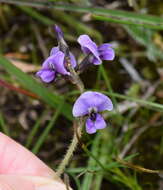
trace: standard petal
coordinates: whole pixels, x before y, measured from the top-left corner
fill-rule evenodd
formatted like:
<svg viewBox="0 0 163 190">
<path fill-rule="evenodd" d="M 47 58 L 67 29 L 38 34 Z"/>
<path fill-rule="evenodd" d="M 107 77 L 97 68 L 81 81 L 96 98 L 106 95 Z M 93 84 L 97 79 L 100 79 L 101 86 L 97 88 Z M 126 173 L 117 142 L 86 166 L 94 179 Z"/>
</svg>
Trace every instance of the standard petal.
<svg viewBox="0 0 163 190">
<path fill-rule="evenodd" d="M 103 44 L 99 46 L 98 49 L 100 57 L 102 60 L 113 60 L 115 57 L 115 53 L 113 49 L 112 49 L 110 44 Z"/>
<path fill-rule="evenodd" d="M 50 56 L 53 55 L 54 55 L 59 51 L 59 47 L 57 46 L 58 47 L 53 47 L 50 52 Z"/>
<path fill-rule="evenodd" d="M 77 100 L 78 102 L 82 102 L 82 104 L 84 104 L 87 109 L 94 107 L 97 108 L 97 111 L 102 111 L 106 110 L 111 111 L 113 109 L 113 105 L 111 100 L 106 96 L 103 94 L 98 92 L 88 91 L 86 92 L 84 92 Z"/>
<path fill-rule="evenodd" d="M 95 124 L 89 117 L 86 121 L 86 131 L 88 134 L 92 134 L 96 132 Z"/>
<path fill-rule="evenodd" d="M 99 114 L 96 115 L 96 121 L 95 119 L 94 125 L 96 129 L 102 129 L 106 127 L 106 123 L 102 116 Z"/>
<path fill-rule="evenodd" d="M 98 59 L 92 63 L 95 64 L 100 64 L 102 63 L 100 58 L 99 55 L 98 48 L 96 44 L 92 41 L 88 35 L 80 35 L 78 39 L 77 40 L 81 46 L 82 49 L 84 53 L 88 54 L 91 53 L 94 57 L 93 61 L 94 59 Z"/>
<path fill-rule="evenodd" d="M 65 56 L 63 52 L 59 51 L 54 55 L 53 60 L 53 62 L 55 70 L 59 73 L 65 75 L 69 75 L 69 73 L 66 69 L 64 65 L 64 58 Z"/>
<path fill-rule="evenodd" d="M 88 107 L 86 103 L 85 104 L 85 100 L 79 97 L 76 101 L 73 107 L 73 108 L 72 112 L 74 117 L 79 117 L 84 116 L 88 114 Z"/>
<path fill-rule="evenodd" d="M 55 75 L 56 75 L 55 71 L 48 69 L 43 69 L 39 71 L 35 74 L 38 76 L 42 79 L 42 81 L 47 83 L 51 82 L 55 79 Z"/>
</svg>

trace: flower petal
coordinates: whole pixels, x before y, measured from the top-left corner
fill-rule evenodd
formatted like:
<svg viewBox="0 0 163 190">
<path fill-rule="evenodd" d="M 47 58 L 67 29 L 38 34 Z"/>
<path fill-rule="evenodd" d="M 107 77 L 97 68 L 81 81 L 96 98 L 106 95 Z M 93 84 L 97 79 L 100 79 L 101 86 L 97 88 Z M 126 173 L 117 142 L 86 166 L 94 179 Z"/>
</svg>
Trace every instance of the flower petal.
<svg viewBox="0 0 163 190">
<path fill-rule="evenodd" d="M 76 68 L 76 60 L 74 55 L 70 52 L 70 57 L 71 63 L 74 69 L 75 66 Z M 54 47 L 51 49 L 50 56 L 54 55 L 60 51 L 58 46 L 56 47 Z"/>
<path fill-rule="evenodd" d="M 86 131 L 88 134 L 92 134 L 96 132 L 95 124 L 89 117 L 86 121 Z"/>
<path fill-rule="evenodd" d="M 96 129 L 102 129 L 106 127 L 106 123 L 103 117 L 99 114 L 96 115 L 96 121 L 95 119 L 94 125 Z"/>
<path fill-rule="evenodd" d="M 76 65 L 76 60 L 74 55 L 70 52 L 70 58 L 72 67 L 75 68 L 77 64 Z"/>
<path fill-rule="evenodd" d="M 105 44 L 100 45 L 98 48 L 99 54 L 101 59 L 104 60 L 113 60 L 115 56 L 115 53 L 113 49 L 112 49 L 110 44 L 105 43 Z"/>
<path fill-rule="evenodd" d="M 98 51 L 103 51 L 112 47 L 112 45 L 108 43 L 105 43 L 98 46 Z"/>
<path fill-rule="evenodd" d="M 61 29 L 58 25 L 55 25 L 54 29 L 55 29 L 57 36 L 58 40 L 62 39 L 64 37 L 63 33 Z"/>
<path fill-rule="evenodd" d="M 99 61 L 96 57 L 92 57 L 94 58 L 90 59 L 90 62 L 94 64 L 94 65 L 98 65 L 102 63 L 101 60 L 99 63 Z M 92 60 L 92 61 L 91 62 L 91 60 Z"/>
<path fill-rule="evenodd" d="M 56 75 L 56 72 L 52 70 L 48 69 L 43 69 L 39 71 L 35 74 L 38 76 L 42 79 L 42 81 L 46 82 L 47 83 L 48 83 L 54 80 Z"/>
<path fill-rule="evenodd" d="M 69 73 L 66 69 L 64 65 L 64 58 L 65 56 L 63 52 L 59 51 L 54 55 L 53 60 L 53 62 L 55 70 L 59 73 L 65 75 L 69 75 Z"/>
<path fill-rule="evenodd" d="M 59 51 L 59 47 L 57 46 L 55 47 L 53 47 L 50 52 L 50 56 L 53 55 L 54 55 Z"/>
<path fill-rule="evenodd" d="M 97 64 L 96 65 L 103 63 L 102 62 L 99 56 L 97 45 L 92 41 L 88 35 L 80 35 L 78 39 L 77 40 L 81 46 L 82 49 L 84 53 L 88 54 L 90 53 L 94 56 L 93 63 L 93 64 Z"/>
<path fill-rule="evenodd" d="M 73 107 L 73 108 L 72 112 L 74 117 L 78 117 L 83 116 L 88 114 L 88 107 L 86 103 L 85 105 L 85 100 L 81 98 L 80 99 L 81 95 L 76 101 Z"/>
<path fill-rule="evenodd" d="M 45 70 L 49 69 L 53 70 L 54 68 L 53 67 L 54 65 L 53 64 L 55 56 L 56 55 L 52 55 L 50 56 L 43 62 L 42 69 L 47 69 Z"/>
<path fill-rule="evenodd" d="M 89 91 L 85 92 L 78 98 L 76 102 L 78 102 L 83 105 L 81 106 L 84 107 L 86 109 L 92 108 L 93 107 L 97 108 L 97 111 L 102 111 L 106 110 L 111 111 L 113 109 L 113 105 L 111 100 L 109 99 L 111 98 L 109 98 L 103 94 L 98 92 Z M 84 111 L 83 113 L 85 113 Z"/>
</svg>

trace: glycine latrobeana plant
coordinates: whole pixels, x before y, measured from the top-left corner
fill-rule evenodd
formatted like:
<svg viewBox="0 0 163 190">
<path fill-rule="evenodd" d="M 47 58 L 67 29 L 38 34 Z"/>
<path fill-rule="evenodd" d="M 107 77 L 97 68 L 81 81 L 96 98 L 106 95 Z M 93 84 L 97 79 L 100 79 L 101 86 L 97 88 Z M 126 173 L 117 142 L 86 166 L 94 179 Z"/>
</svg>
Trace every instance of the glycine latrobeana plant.
<svg viewBox="0 0 163 190">
<path fill-rule="evenodd" d="M 57 173 L 59 176 L 63 173 L 65 168 L 69 161 L 76 147 L 81 136 L 82 127 L 85 122 L 86 128 L 86 132 L 90 134 L 94 133 L 98 130 L 106 127 L 106 123 L 101 113 L 101 112 L 106 110 L 111 111 L 113 107 L 112 101 L 105 95 L 99 92 L 87 91 L 85 93 L 84 85 L 79 76 L 79 74 L 85 70 L 85 69 L 91 65 L 100 65 L 102 62 L 102 60 L 113 60 L 115 56 L 114 50 L 112 49 L 111 44 L 106 43 L 101 45 L 97 46 L 95 42 L 92 41 L 88 35 L 81 35 L 77 40 L 80 45 L 83 52 L 86 56 L 80 64 L 77 64 L 74 56 L 69 50 L 67 43 L 65 42 L 63 33 L 60 28 L 56 24 L 55 29 L 57 37 L 58 45 L 57 47 L 53 47 L 50 53 L 50 55 L 43 63 L 41 70 L 36 73 L 37 76 L 40 77 L 43 82 L 47 83 L 54 82 L 58 75 L 67 76 L 66 79 L 69 79 L 79 90 L 81 95 L 78 98 L 74 104 L 72 113 L 75 118 L 77 118 L 77 123 L 75 119 L 74 125 L 76 125 L 77 129 L 74 133 L 73 137 L 72 142 L 69 147 L 66 154 L 58 168 Z"/>
</svg>

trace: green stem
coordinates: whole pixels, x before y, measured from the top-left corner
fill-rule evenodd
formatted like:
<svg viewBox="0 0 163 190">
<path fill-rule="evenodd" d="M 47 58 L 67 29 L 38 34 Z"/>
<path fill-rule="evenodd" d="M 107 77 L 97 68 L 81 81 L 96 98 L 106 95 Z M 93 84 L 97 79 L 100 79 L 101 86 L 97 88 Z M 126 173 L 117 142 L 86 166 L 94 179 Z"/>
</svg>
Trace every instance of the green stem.
<svg viewBox="0 0 163 190">
<path fill-rule="evenodd" d="M 69 146 L 67 151 L 57 170 L 56 174 L 59 176 L 61 176 L 61 175 L 64 171 L 70 160 L 73 154 L 73 153 L 75 150 L 78 144 L 78 137 L 80 138 L 81 137 L 82 129 L 82 124 L 79 120 L 78 122 L 77 129 L 77 134 L 74 130 L 74 135 L 71 143 L 70 146 Z M 78 133 L 78 136 L 77 135 Z"/>
</svg>

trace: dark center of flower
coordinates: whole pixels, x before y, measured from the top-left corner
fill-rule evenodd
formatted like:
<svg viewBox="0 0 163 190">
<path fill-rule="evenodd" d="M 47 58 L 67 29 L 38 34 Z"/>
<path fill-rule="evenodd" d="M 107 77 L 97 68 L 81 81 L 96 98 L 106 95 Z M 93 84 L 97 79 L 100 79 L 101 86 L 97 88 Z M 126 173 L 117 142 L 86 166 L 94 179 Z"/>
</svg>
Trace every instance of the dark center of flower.
<svg viewBox="0 0 163 190">
<path fill-rule="evenodd" d="M 49 67 L 51 70 L 55 70 L 55 67 L 53 63 L 49 62 Z"/>
<path fill-rule="evenodd" d="M 97 120 L 96 119 L 97 113 L 91 113 L 90 115 L 90 119 L 93 121 Z"/>
<path fill-rule="evenodd" d="M 97 114 L 97 108 L 95 107 L 91 108 L 89 110 L 89 115 L 91 120 L 94 121 L 96 120 Z"/>
</svg>

